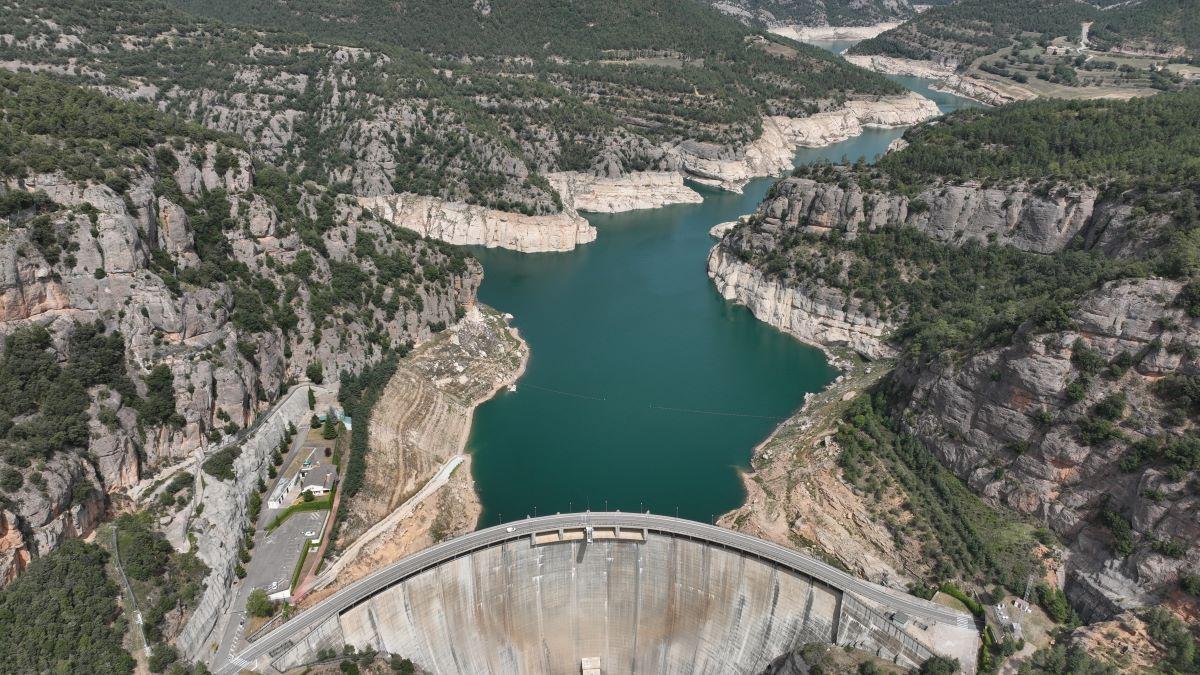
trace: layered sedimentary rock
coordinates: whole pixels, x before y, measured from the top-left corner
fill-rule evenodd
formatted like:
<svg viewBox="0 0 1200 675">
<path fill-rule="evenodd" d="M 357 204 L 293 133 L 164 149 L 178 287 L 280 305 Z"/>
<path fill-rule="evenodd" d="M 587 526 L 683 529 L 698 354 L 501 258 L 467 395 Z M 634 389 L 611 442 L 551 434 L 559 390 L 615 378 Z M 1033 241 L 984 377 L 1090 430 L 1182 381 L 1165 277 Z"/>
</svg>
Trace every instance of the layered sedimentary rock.
<svg viewBox="0 0 1200 675">
<path fill-rule="evenodd" d="M 854 309 L 856 303 L 839 290 L 820 286 L 790 286 L 778 280 L 769 278 L 755 267 L 741 260 L 721 243 L 711 250 L 708 260 L 708 272 L 718 291 L 725 298 L 748 307 L 757 318 L 807 343 L 824 347 L 845 346 L 875 359 L 894 354 L 894 349 L 886 344 L 886 336 L 896 327 L 887 321 L 870 317 Z"/>
<path fill-rule="evenodd" d="M 952 61 L 943 62 L 919 60 L 879 55 L 860 55 L 850 54 L 845 56 L 846 60 L 861 67 L 883 73 L 924 78 L 935 80 L 940 84 L 937 88 L 990 105 L 1000 105 L 1033 98 L 1037 95 L 1030 90 L 1015 84 L 1009 85 L 1002 85 L 976 77 L 965 76 L 958 72 L 956 63 Z"/>
<path fill-rule="evenodd" d="M 1197 372 L 1192 354 L 1200 349 L 1200 325 L 1173 303 L 1183 285 L 1160 278 L 1111 282 L 1084 297 L 1073 315 L 1074 329 L 1046 334 L 1019 334 L 1009 345 L 981 352 L 961 363 L 900 371 L 900 382 L 913 388 L 905 416 L 915 434 L 977 492 L 1037 518 L 1062 535 L 1074 552 L 1067 590 L 1093 616 L 1105 616 L 1147 602 L 1147 592 L 1171 581 L 1178 572 L 1200 563 L 1200 550 L 1189 544 L 1182 555 L 1163 555 L 1153 542 L 1196 542 L 1200 537 L 1200 526 L 1195 517 L 1200 499 L 1188 486 L 1188 477 L 1153 463 L 1122 470 L 1121 461 L 1138 440 L 1174 436 L 1161 396 L 1154 391 L 1154 383 L 1171 374 Z M 1105 364 L 1128 354 L 1132 365 L 1122 372 L 1092 377 L 1081 400 L 1067 396 L 1067 387 L 1084 376 L 1077 353 L 1084 348 L 1094 350 Z M 1095 416 L 1094 405 L 1115 394 L 1123 395 L 1127 409 L 1114 421 L 1121 436 L 1096 441 L 1083 433 L 1084 425 Z M 1137 545 L 1133 554 L 1123 558 L 1111 555 L 1111 535 L 1097 517 L 1102 508 L 1127 516 Z"/>
<path fill-rule="evenodd" d="M 434 197 L 406 193 L 358 198 L 359 204 L 384 220 L 426 236 L 453 244 L 505 248 L 523 252 L 570 251 L 578 245 L 594 241 L 596 230 L 573 210 L 564 210 L 557 214 L 533 216 L 497 210 L 471 204 L 451 202 Z"/>
<path fill-rule="evenodd" d="M 1148 603 L 1200 559 L 1195 511 L 1199 507 L 1185 460 L 1171 460 L 1164 450 L 1148 450 L 1150 459 L 1130 460 L 1139 443 L 1187 442 L 1182 410 L 1160 383 L 1200 374 L 1194 355 L 1200 352 L 1200 325 L 1182 306 L 1182 282 L 1148 278 L 1108 282 L 1075 299 L 1064 322 L 1070 329 L 1025 325 L 1007 343 L 954 359 L 905 360 L 890 385 L 895 417 L 980 496 L 1028 515 L 1061 535 L 1070 552 L 1065 571 L 1067 593 L 1087 619 L 1102 618 Z M 910 227 L 946 244 L 999 243 L 1039 255 L 1054 255 L 1076 247 L 1120 259 L 1155 258 L 1173 222 L 1168 214 L 1138 212 L 1130 196 L 1065 184 L 1018 182 L 996 187 L 934 183 L 911 197 L 885 190 L 862 190 L 853 174 L 789 179 L 777 184 L 753 218 L 732 228 L 709 257 L 710 274 L 724 296 L 749 306 L 756 316 L 816 345 L 845 345 L 871 358 L 887 353 L 886 335 L 894 325 L 880 320 L 819 275 L 805 276 L 786 264 L 786 256 L 818 257 L 827 236 L 859 237 L 870 231 Z M 750 530 L 785 537 L 845 536 L 838 529 L 820 526 L 821 509 L 854 512 L 855 501 L 837 490 L 836 468 L 822 474 L 819 437 L 805 439 L 807 470 L 773 463 L 768 456 L 791 447 L 771 442 L 755 454 L 756 484 L 748 489 L 755 509 L 743 515 Z M 899 566 L 905 554 L 878 540 L 869 522 L 847 515 L 856 525 L 850 550 L 864 549 L 847 562 L 867 574 L 888 572 L 874 567 L 873 559 Z M 816 525 L 798 529 L 796 516 Z M 892 320 L 903 320 L 901 307 Z"/>
<path fill-rule="evenodd" d="M 787 25 L 770 28 L 770 32 L 799 41 L 848 40 L 866 40 L 899 26 L 900 22 L 892 21 L 863 26 L 837 26 L 831 25 L 821 26 Z"/>
<path fill-rule="evenodd" d="M 887 97 L 876 100 L 850 100 L 840 107 L 801 118 L 775 116 L 763 118 L 761 137 L 744 147 L 734 148 L 692 141 L 683 142 L 678 147 L 683 169 L 696 181 L 738 192 L 751 178 L 778 174 L 791 168 L 797 147 L 819 147 L 848 139 L 861 134 L 866 127 L 892 127 L 912 125 L 939 115 L 940 111 L 931 100 L 911 92 L 903 96 Z"/>
<path fill-rule="evenodd" d="M 857 183 L 840 184 L 803 178 L 790 178 L 780 183 L 759 209 L 767 226 L 782 231 L 793 229 L 816 234 L 836 229 L 853 238 L 859 231 L 872 231 L 887 227 L 910 226 L 946 243 L 960 244 L 969 240 L 1005 244 L 1027 251 L 1047 254 L 1062 249 L 1075 237 L 1086 236 L 1091 244 L 1117 252 L 1121 241 L 1104 234 L 1109 228 L 1123 232 L 1129 208 L 1117 205 L 1096 204 L 1100 192 L 1094 188 L 1068 185 L 1038 186 L 1020 184 L 986 189 L 977 183 L 933 185 L 911 198 L 900 193 L 862 189 Z"/>
<path fill-rule="evenodd" d="M 108 493 L 119 491 L 252 423 L 291 378 L 301 377 L 310 363 L 320 362 L 328 373 L 360 369 L 369 357 L 368 336 L 379 329 L 386 339 L 400 342 L 429 336 L 429 324 L 454 322 L 458 306 L 473 299 L 482 273 L 474 261 L 439 283 L 423 283 L 401 302 L 399 295 L 391 318 L 377 308 L 369 324 L 350 315 L 315 316 L 308 305 L 309 289 L 299 287 L 292 332 L 271 324 L 276 314 L 250 318 L 233 315 L 250 282 L 180 283 L 176 276 L 198 266 L 197 231 L 186 210 L 172 199 L 194 204 L 210 193 L 224 195 L 230 222 L 243 225 L 221 231 L 232 257 L 219 264 L 238 264 L 280 288 L 283 274 L 304 251 L 312 265 L 310 281 L 331 279 L 331 262 L 313 252 L 267 202 L 253 192 L 252 162 L 246 153 L 207 143 L 170 151 L 175 167 L 168 173 L 180 190 L 178 195 L 160 194 L 147 171 L 130 172 L 130 186 L 122 196 L 108 186 L 71 181 L 61 174 L 35 174 L 0 185 L 0 191 L 43 192 L 56 206 L 45 227 L 65 239 L 70 254 L 48 259 L 31 229 L 19 221 L 5 224 L 9 234 L 0 243 L 0 335 L 7 335 L 30 322 L 46 327 L 64 360 L 68 339 L 80 324 L 100 323 L 106 332 L 122 334 L 127 372 L 144 396 L 146 374 L 157 364 L 169 369 L 175 413 L 170 423 L 141 428 L 134 408 L 107 386 L 89 391 L 90 461 L 63 455 L 46 462 L 44 491 L 28 481 L 9 496 L 17 526 L 0 540 L 0 578 L 10 578 L 26 557 L 52 551 L 64 538 L 87 535 L 104 514 Z M 395 248 L 388 226 L 366 217 L 356 206 L 335 204 L 337 225 L 327 231 L 323 244 L 334 265 L 355 258 L 355 242 L 368 237 L 384 252 Z M 217 155 L 232 157 L 232 168 L 217 172 Z M 115 413 L 106 425 L 97 421 L 102 408 Z M 413 242 L 421 250 L 431 249 L 432 242 Z"/>
<path fill-rule="evenodd" d="M 683 174 L 673 171 L 645 171 L 612 177 L 600 176 L 579 172 L 562 172 L 547 174 L 546 178 L 558 193 L 563 202 L 578 211 L 610 213 L 659 207 L 679 203 L 700 203 L 703 198 L 696 192 L 685 185 Z"/>
</svg>

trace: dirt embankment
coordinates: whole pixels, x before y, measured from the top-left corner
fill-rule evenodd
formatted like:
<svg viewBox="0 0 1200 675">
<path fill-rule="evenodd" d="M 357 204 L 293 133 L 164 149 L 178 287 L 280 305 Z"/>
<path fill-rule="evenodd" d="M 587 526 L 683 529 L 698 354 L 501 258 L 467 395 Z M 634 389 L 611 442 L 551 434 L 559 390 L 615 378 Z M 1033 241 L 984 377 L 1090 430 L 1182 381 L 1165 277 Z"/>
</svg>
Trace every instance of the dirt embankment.
<svg viewBox="0 0 1200 675">
<path fill-rule="evenodd" d="M 335 546 L 340 555 L 350 557 L 329 567 L 338 571 L 324 589 L 334 589 L 442 539 L 474 529 L 480 509 L 471 476 L 469 456 L 463 456 L 475 407 L 521 377 L 528 355 L 528 346 L 503 315 L 488 307 L 473 307 L 463 320 L 419 347 L 403 359 L 371 416 L 366 477 L 361 489 L 351 500 Z"/>
</svg>

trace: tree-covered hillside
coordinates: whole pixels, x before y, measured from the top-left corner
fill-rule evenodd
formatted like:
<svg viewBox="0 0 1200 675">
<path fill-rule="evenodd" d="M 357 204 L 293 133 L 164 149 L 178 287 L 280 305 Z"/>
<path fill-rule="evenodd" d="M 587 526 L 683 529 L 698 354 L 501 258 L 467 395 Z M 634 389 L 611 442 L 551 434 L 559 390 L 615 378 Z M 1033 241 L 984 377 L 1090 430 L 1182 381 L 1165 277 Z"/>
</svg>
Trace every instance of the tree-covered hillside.
<svg viewBox="0 0 1200 675">
<path fill-rule="evenodd" d="M 756 32 L 698 3 L 633 0 L 617 3 L 471 2 L 427 3 L 195 3 L 194 11 L 254 23 L 251 29 L 202 18 L 153 0 L 103 0 L 85 5 L 52 0 L 31 3 L 0 2 L 0 20 L 13 37 L 0 42 L 0 59 L 37 66 L 80 81 L 99 82 L 113 95 L 142 99 L 213 128 L 239 134 L 257 157 L 346 190 L 368 195 L 413 192 L 527 213 L 553 213 L 561 206 L 542 174 L 558 170 L 581 170 L 607 174 L 675 166 L 663 147 L 688 139 L 738 146 L 759 136 L 762 114 L 806 115 L 848 96 L 900 93 L 898 86 L 817 49 Z"/>
<path fill-rule="evenodd" d="M 12 672 L 124 674 L 134 672 L 133 658 L 121 647 L 126 620 L 117 602 L 118 586 L 106 576 L 105 565 L 109 556 L 99 546 L 73 541 L 53 555 L 33 563 L 27 573 L 0 592 L 0 621 L 6 628 L 0 632 L 0 650 L 4 655 L 3 671 Z"/>
<path fill-rule="evenodd" d="M 1146 50 L 1169 53 L 1176 49 L 1195 53 L 1200 47 L 1200 12 L 1191 0 L 1145 0 L 1117 3 L 1087 3 L 1076 0 L 1015 0 L 1011 2 L 992 2 L 988 0 L 963 0 L 950 5 L 934 8 L 875 38 L 861 42 L 850 50 L 855 54 L 878 54 L 928 60 L 953 59 L 962 65 L 1024 40 L 1048 42 L 1060 36 L 1078 40 L 1083 22 L 1090 22 L 1089 43 L 1093 48 Z"/>
<path fill-rule="evenodd" d="M 876 168 L 897 185 L 920 186 L 948 176 L 985 181 L 1009 181 L 1023 179 L 1085 181 L 1093 184 L 1163 190 L 1191 188 L 1200 192 L 1200 91 L 1194 89 L 1170 95 L 1134 100 L 1118 107 L 1104 102 L 1035 101 L 1006 106 L 1001 111 L 965 110 L 945 118 L 941 122 L 912 129 L 907 136 L 911 146 L 882 157 Z"/>
<path fill-rule="evenodd" d="M 1098 10 L 1077 0 L 1015 0 L 1008 2 L 994 2 L 990 0 L 963 0 L 947 6 L 932 8 L 899 26 L 876 37 L 859 43 L 849 50 L 854 54 L 880 54 L 912 59 L 933 60 L 949 58 L 964 64 L 1008 46 L 1023 36 L 1043 37 L 1078 36 L 1081 22 L 1094 20 Z"/>
<path fill-rule="evenodd" d="M 977 502 L 956 493 L 961 484 L 942 477 L 934 459 L 992 505 L 1014 509 L 1049 527 L 1072 551 L 1066 566 L 1066 593 L 1081 616 L 1092 621 L 1193 588 L 1190 575 L 1200 560 L 1195 519 L 1200 481 L 1200 406 L 1195 405 L 1200 357 L 1200 90 L 1195 89 L 1136 100 L 1080 102 L 1046 100 L 958 112 L 907 131 L 904 146 L 871 164 L 804 166 L 772 188 L 757 213 L 732 229 L 709 260 L 725 266 L 743 265 L 795 296 L 791 306 L 812 324 L 832 321 L 880 354 L 896 356 L 896 369 L 870 399 L 852 406 L 838 431 L 842 477 L 886 512 L 901 499 L 918 515 L 941 510 L 974 514 Z M 898 542 L 956 542 L 926 555 L 936 562 L 931 574 L 1022 590 L 1035 540 L 976 537 L 975 517 L 924 524 L 884 518 Z M 1073 615 L 1061 597 L 1048 590 L 1041 602 L 1063 622 Z M 931 479 L 939 495 L 932 498 L 928 483 L 906 479 L 909 471 Z M 735 278 L 718 267 L 717 278 Z"/>
<path fill-rule="evenodd" d="M 715 0 L 711 3 L 719 10 L 751 25 L 774 26 L 800 25 L 809 26 L 865 26 L 883 22 L 903 20 L 913 15 L 914 11 L 909 0 Z"/>
<path fill-rule="evenodd" d="M 343 194 L 250 158 L 241 139 L 220 134 L 139 103 L 125 102 L 51 76 L 0 72 L 0 267 L 9 271 L 0 284 L 5 303 L 0 368 L 0 527 L 5 533 L 0 578 L 11 578 L 32 558 L 45 555 L 68 538 L 87 535 L 105 514 L 108 493 L 128 486 L 208 444 L 234 440 L 308 368 L 356 371 L 399 345 L 428 336 L 459 318 L 479 281 L 480 269 L 464 252 L 384 224 Z"/>
<path fill-rule="evenodd" d="M 1183 47 L 1194 57 L 1200 50 L 1200 9 L 1193 0 L 1142 0 L 1137 3 L 1119 3 L 1110 10 L 1100 13 L 1093 27 L 1097 40 L 1103 45 L 1128 47 L 1133 49 L 1162 50 Z"/>
</svg>

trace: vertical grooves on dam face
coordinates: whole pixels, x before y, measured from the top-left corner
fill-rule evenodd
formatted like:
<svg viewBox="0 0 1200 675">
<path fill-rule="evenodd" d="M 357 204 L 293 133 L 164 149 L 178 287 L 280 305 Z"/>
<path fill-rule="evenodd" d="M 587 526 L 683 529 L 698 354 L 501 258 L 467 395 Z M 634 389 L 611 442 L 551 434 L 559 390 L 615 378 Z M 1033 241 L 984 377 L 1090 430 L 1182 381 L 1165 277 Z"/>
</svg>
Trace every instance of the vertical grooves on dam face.
<svg viewBox="0 0 1200 675">
<path fill-rule="evenodd" d="M 741 553 L 699 541 L 650 532 L 644 542 L 604 540 L 532 546 L 529 539 L 511 540 L 446 562 L 385 589 L 339 614 L 335 623 L 346 643 L 404 654 L 429 671 L 451 675 L 458 673 L 578 673 L 583 657 L 599 657 L 604 675 L 759 673 L 774 657 L 804 643 L 834 639 L 839 592 L 804 576 Z"/>
<path fill-rule="evenodd" d="M 636 573 L 634 577 L 634 585 L 633 620 L 629 626 L 632 649 L 629 656 L 630 672 L 636 675 L 638 671 L 638 665 L 637 656 L 639 648 L 638 636 L 639 638 L 638 628 L 642 596 L 641 592 L 644 572 L 644 564 L 641 547 L 636 547 L 635 552 Z"/>
</svg>

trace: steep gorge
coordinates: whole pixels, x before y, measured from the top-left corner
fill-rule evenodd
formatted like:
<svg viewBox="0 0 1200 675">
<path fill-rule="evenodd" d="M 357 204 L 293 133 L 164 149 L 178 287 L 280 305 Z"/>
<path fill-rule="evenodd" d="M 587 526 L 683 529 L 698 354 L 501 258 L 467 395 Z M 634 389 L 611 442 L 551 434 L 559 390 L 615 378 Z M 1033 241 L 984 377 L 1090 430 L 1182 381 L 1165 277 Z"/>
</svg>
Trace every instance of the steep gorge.
<svg viewBox="0 0 1200 675">
<path fill-rule="evenodd" d="M 16 145 L 0 190 L 6 204 L 17 204 L 0 218 L 7 233 L 0 247 L 0 331 L 8 340 L 35 327 L 45 328 L 54 357 L 70 365 L 84 326 L 115 353 L 108 380 L 121 386 L 94 386 L 87 390 L 83 413 L 91 439 L 81 448 L 63 447 L 30 467 L 28 441 L 9 438 L 6 474 L 17 486 L 6 485 L 3 578 L 11 578 L 30 556 L 52 551 L 64 538 L 87 535 L 105 513 L 109 497 L 179 460 L 232 443 L 298 378 L 359 368 L 379 354 L 379 345 L 428 338 L 433 324 L 451 324 L 474 295 L 482 276 L 477 263 L 437 243 L 401 235 L 348 200 L 334 197 L 315 184 L 303 187 L 282 172 L 261 168 L 242 150 L 149 111 L 43 78 L 5 74 L 0 81 L 0 100 L 10 117 L 5 131 Z M 57 136 L 35 135 L 44 120 L 56 120 Z M 101 164 L 116 167 L 96 177 L 76 174 Z"/>
<path fill-rule="evenodd" d="M 900 534 L 908 528 L 871 509 L 872 495 L 839 471 L 847 460 L 834 435 L 849 401 L 870 391 L 883 392 L 890 417 L 985 501 L 1021 514 L 1055 532 L 1066 545 L 1066 592 L 1086 620 L 1099 620 L 1161 599 L 1200 561 L 1197 547 L 1194 439 L 1188 388 L 1196 375 L 1196 320 L 1190 310 L 1192 283 L 1171 268 L 1189 255 L 1183 233 L 1195 226 L 1193 194 L 1172 181 L 1162 187 L 1123 189 L 1104 179 L 924 180 L 898 189 L 884 180 L 921 158 L 943 156 L 922 145 L 915 154 L 890 157 L 883 168 L 817 168 L 778 183 L 754 215 L 731 228 L 709 256 L 709 272 L 722 295 L 746 305 L 760 318 L 812 344 L 873 359 L 868 365 L 843 355 L 848 370 L 842 381 L 756 451 L 748 505 L 726 517 L 727 523 L 794 544 L 833 546 L 846 565 L 894 584 L 929 574 Z M 1007 304 L 973 319 L 997 325 L 990 333 L 957 318 L 1027 285 L 1035 289 L 1042 274 L 1051 274 L 1033 305 Z M 820 512 L 831 508 L 848 513 L 839 527 L 823 522 Z M 1000 111 L 979 121 L 1003 126 L 1009 113 Z M 944 295 L 929 306 L 923 289 L 931 285 Z M 1012 263 L 1026 271 L 1009 278 L 998 276 Z M 959 263 L 977 267 L 954 283 Z M 956 153 L 953 128 L 943 155 Z M 898 145 L 926 142 L 920 132 Z"/>
</svg>

